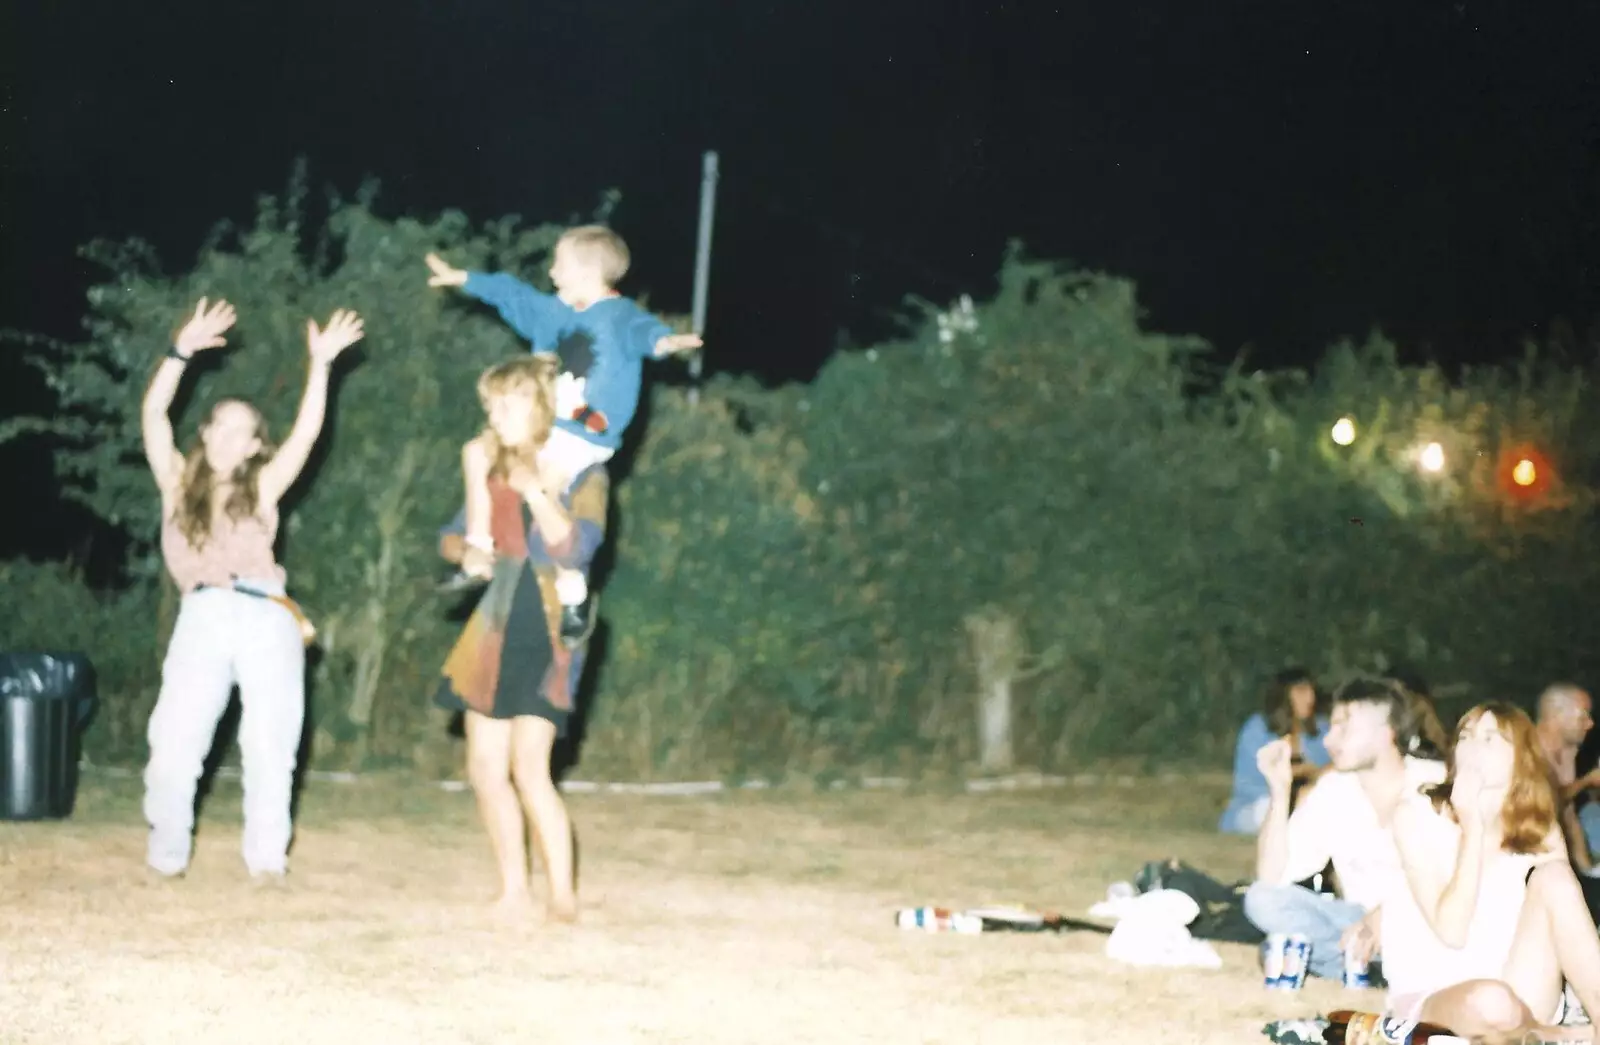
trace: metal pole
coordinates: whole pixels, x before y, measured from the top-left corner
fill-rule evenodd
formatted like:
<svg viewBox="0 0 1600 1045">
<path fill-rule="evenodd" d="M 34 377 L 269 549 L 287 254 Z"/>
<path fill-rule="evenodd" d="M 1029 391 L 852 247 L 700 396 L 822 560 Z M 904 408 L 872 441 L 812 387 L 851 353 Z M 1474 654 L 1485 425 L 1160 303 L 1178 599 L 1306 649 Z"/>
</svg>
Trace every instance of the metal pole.
<svg viewBox="0 0 1600 1045">
<path fill-rule="evenodd" d="M 703 157 L 701 197 L 692 311 L 692 333 L 703 335 L 706 315 L 711 243 L 718 172 L 718 153 L 708 150 Z M 702 372 L 703 348 L 694 352 L 688 362 L 692 383 L 689 392 L 690 405 L 698 403 L 700 377 Z"/>
</svg>

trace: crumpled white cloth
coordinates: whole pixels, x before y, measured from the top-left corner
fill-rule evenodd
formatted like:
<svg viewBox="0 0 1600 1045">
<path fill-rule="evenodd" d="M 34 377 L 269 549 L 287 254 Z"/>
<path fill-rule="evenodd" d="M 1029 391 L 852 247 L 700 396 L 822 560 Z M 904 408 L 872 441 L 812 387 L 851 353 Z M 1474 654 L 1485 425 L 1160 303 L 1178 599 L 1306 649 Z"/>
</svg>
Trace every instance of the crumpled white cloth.
<svg viewBox="0 0 1600 1045">
<path fill-rule="evenodd" d="M 1221 968 L 1221 958 L 1208 942 L 1194 939 L 1186 926 L 1199 914 L 1198 904 L 1188 894 L 1175 890 L 1156 890 L 1135 896 L 1120 894 L 1114 888 L 1108 899 L 1091 907 L 1091 916 L 1114 919 L 1118 923 L 1107 940 L 1106 953 L 1111 959 L 1138 966 Z"/>
</svg>

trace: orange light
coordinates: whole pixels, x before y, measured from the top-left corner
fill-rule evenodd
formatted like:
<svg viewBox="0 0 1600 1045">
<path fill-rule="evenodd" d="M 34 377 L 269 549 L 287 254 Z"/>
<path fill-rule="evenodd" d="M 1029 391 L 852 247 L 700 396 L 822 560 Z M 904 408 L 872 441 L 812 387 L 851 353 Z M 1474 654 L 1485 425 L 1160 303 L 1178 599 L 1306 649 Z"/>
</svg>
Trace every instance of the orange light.
<svg viewBox="0 0 1600 1045">
<path fill-rule="evenodd" d="M 1532 503 L 1541 500 L 1557 480 L 1557 472 L 1548 458 L 1535 446 L 1524 443 L 1506 448 L 1501 452 L 1496 470 L 1496 482 L 1503 492 L 1519 501 Z"/>
</svg>

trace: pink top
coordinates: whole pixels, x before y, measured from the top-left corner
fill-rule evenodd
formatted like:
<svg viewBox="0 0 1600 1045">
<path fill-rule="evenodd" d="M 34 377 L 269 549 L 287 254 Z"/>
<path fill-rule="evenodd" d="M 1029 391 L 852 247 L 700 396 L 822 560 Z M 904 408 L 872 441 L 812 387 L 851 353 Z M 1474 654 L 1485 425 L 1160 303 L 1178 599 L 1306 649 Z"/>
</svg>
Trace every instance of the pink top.
<svg viewBox="0 0 1600 1045">
<path fill-rule="evenodd" d="M 233 521 L 218 502 L 209 537 L 203 548 L 195 549 L 185 537 L 171 514 L 163 520 L 161 546 L 167 568 L 182 593 L 186 593 L 201 585 L 228 587 L 235 578 L 284 583 L 287 574 L 275 559 L 273 549 L 279 522 L 276 506 L 259 509 L 256 517 Z"/>
</svg>

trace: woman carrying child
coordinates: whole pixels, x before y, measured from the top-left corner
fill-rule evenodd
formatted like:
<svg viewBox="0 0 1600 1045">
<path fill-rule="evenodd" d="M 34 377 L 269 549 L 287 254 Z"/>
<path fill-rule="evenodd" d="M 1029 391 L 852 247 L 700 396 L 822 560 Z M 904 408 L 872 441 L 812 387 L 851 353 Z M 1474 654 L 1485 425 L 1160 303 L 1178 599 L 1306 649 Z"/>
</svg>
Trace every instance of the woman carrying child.
<svg viewBox="0 0 1600 1045">
<path fill-rule="evenodd" d="M 485 429 L 463 447 L 462 462 L 466 499 L 466 532 L 463 571 L 490 581 L 444 666 L 437 704 L 465 713 L 468 773 L 502 878 L 498 905 L 505 914 L 520 915 L 531 909 L 524 813 L 531 822 L 548 878 L 547 918 L 570 922 L 577 917 L 570 818 L 549 770 L 553 745 L 568 729 L 585 658 L 586 642 L 571 646 L 561 641 L 557 571 L 587 571 L 604 537 L 609 480 L 605 467 L 596 464 L 575 475 L 566 474 L 544 449 L 553 426 L 558 362 L 551 356 L 520 357 L 492 367 L 481 376 L 477 390 L 488 420 Z"/>
</svg>

